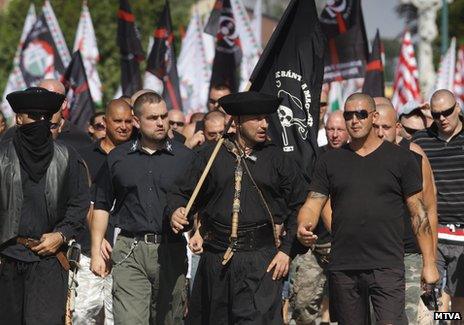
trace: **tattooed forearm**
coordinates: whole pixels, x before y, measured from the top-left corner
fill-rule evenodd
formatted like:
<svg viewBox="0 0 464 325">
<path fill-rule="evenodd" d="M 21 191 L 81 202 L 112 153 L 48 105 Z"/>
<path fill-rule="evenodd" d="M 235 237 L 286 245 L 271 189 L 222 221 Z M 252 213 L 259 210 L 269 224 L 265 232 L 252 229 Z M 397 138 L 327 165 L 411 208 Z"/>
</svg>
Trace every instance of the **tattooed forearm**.
<svg viewBox="0 0 464 325">
<path fill-rule="evenodd" d="M 311 191 L 309 194 L 309 198 L 314 199 L 322 199 L 327 198 L 327 195 L 321 194 L 323 193 L 315 192 Z"/>
<path fill-rule="evenodd" d="M 427 213 L 422 197 L 415 197 L 408 200 L 408 205 L 411 215 L 412 229 L 415 235 L 431 234 L 431 229 Z"/>
</svg>

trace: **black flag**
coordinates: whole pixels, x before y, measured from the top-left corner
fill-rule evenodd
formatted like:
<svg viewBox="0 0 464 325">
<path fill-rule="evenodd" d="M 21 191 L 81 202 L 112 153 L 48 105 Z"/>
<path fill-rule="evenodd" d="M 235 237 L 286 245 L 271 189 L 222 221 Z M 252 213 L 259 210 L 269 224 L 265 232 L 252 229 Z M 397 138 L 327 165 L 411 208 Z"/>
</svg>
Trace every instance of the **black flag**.
<svg viewBox="0 0 464 325">
<path fill-rule="evenodd" d="M 172 29 L 172 25 L 169 4 L 167 0 L 166 1 L 164 8 L 156 29 L 154 32 L 154 42 L 147 61 L 147 70 L 153 74 L 163 82 L 163 96 L 169 109 L 175 109 L 182 110 L 182 104 L 179 87 L 179 81 L 173 41 L 174 41 L 174 35 Z"/>
<path fill-rule="evenodd" d="M 42 14 L 38 20 L 34 24 L 22 46 L 20 57 L 20 68 L 25 82 L 28 87 L 36 85 L 41 79 L 48 78 L 59 79 L 64 72 L 66 68 L 59 54 L 44 14 Z"/>
<path fill-rule="evenodd" d="M 120 49 L 121 61 L 121 81 L 122 91 L 124 95 L 130 96 L 134 93 L 142 88 L 142 81 L 139 66 L 139 62 L 144 59 L 144 53 L 141 45 L 140 36 L 135 24 L 135 16 L 132 14 L 130 6 L 127 0 L 119 0 L 118 21 L 117 41 Z"/>
<path fill-rule="evenodd" d="M 277 113 L 272 115 L 271 122 L 271 136 L 273 141 L 281 144 L 284 152 L 292 155 L 301 168 L 304 176 L 309 180 L 313 169 L 318 147 L 317 142 L 317 136 L 319 121 L 319 106 L 323 75 L 324 61 L 325 38 L 319 24 L 315 5 L 313 0 L 292 0 L 286 10 L 272 36 L 250 78 L 251 90 L 276 95 L 284 99 Z"/>
<path fill-rule="evenodd" d="M 365 28 L 361 5 L 361 0 L 333 0 L 328 2 L 320 16 L 321 26 L 328 40 L 328 52 L 326 56 L 324 78 L 324 82 L 338 81 L 356 78 L 364 77 L 366 63 L 368 55 L 368 45 Z"/>
<path fill-rule="evenodd" d="M 385 95 L 384 72 L 382 60 L 382 46 L 378 28 L 376 34 L 372 47 L 372 48 L 366 68 L 366 72 L 365 77 L 363 88 L 363 92 L 373 97 L 384 97 Z"/>
<path fill-rule="evenodd" d="M 70 63 L 62 79 L 62 81 L 66 89 L 66 96 L 68 100 L 68 106 L 63 115 L 68 120 L 82 130 L 86 131 L 90 119 L 95 112 L 95 107 L 91 95 L 83 62 L 80 51 L 76 51 L 73 55 Z"/>
<path fill-rule="evenodd" d="M 216 49 L 214 58 L 210 86 L 216 86 L 221 85 L 229 87 L 232 92 L 237 92 L 239 87 L 240 77 L 239 70 L 241 61 L 242 53 L 240 41 L 233 14 L 230 0 L 216 0 L 215 5 L 210 15 L 210 19 L 205 27 L 205 32 L 217 37 L 216 38 Z"/>
</svg>

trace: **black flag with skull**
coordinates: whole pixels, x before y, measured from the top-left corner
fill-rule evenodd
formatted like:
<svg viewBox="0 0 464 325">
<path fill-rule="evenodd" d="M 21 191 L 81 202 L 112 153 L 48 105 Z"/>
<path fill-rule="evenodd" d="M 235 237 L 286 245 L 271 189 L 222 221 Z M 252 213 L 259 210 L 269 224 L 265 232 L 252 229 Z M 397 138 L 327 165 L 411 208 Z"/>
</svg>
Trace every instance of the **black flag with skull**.
<svg viewBox="0 0 464 325">
<path fill-rule="evenodd" d="M 317 138 L 319 119 L 319 107 L 323 76 L 325 39 L 318 21 L 316 8 L 313 0 L 292 0 L 281 19 L 250 78 L 252 84 L 251 90 L 270 94 L 274 94 L 284 99 L 277 113 L 272 115 L 270 126 L 272 141 L 281 145 L 284 152 L 290 154 L 301 168 L 306 179 L 310 180 L 318 149 Z"/>
</svg>

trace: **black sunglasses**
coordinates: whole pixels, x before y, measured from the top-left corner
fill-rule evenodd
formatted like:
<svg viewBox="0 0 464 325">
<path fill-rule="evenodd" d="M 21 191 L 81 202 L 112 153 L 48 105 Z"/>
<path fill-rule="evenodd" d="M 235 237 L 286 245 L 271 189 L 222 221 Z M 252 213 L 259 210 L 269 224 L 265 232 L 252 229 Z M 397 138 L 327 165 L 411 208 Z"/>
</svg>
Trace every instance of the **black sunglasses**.
<svg viewBox="0 0 464 325">
<path fill-rule="evenodd" d="M 174 121 L 169 121 L 169 124 L 172 126 L 176 124 L 178 126 L 183 127 L 185 123 L 184 122 Z"/>
<path fill-rule="evenodd" d="M 350 120 L 355 116 L 358 118 L 356 119 L 366 119 L 369 115 L 370 114 L 374 112 L 374 111 L 369 112 L 366 110 L 359 110 L 355 111 L 344 111 L 343 114 L 345 121 L 349 121 Z"/>
<path fill-rule="evenodd" d="M 443 111 L 437 112 L 431 112 L 433 119 L 439 119 L 441 116 L 446 117 L 451 115 L 454 111 L 456 104 L 456 102 L 452 107 Z"/>
<path fill-rule="evenodd" d="M 54 130 L 59 128 L 60 124 L 61 123 L 51 123 L 50 126 L 50 130 Z"/>
<path fill-rule="evenodd" d="M 402 126 L 405 131 L 410 135 L 412 136 L 414 134 L 419 131 L 420 131 L 422 130 L 410 128 L 403 125 L 404 126 Z"/>
<path fill-rule="evenodd" d="M 102 131 L 106 129 L 106 126 L 102 123 L 95 123 L 93 126 L 93 128 L 97 131 Z"/>
</svg>

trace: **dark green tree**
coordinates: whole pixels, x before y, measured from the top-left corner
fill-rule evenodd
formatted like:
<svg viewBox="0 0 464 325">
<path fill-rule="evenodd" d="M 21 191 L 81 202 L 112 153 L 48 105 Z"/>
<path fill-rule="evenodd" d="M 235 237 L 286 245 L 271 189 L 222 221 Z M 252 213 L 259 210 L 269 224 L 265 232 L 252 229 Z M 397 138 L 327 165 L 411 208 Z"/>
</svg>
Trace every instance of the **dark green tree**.
<svg viewBox="0 0 464 325">
<path fill-rule="evenodd" d="M 118 0 L 88 0 L 88 4 L 95 30 L 100 56 L 98 71 L 103 84 L 104 102 L 112 98 L 119 84 L 120 77 L 119 58 L 119 51 L 116 41 Z M 31 3 L 35 3 L 37 15 L 40 14 L 44 0 L 11 0 L 6 10 L 0 13 L 0 67 L 0 93 L 2 93 L 12 67 L 13 59 L 19 40 L 28 8 Z M 129 2 L 136 17 L 137 25 L 141 33 L 143 45 L 146 51 L 149 37 L 155 26 L 164 4 L 164 0 L 133 0 Z M 73 43 L 81 9 L 82 2 L 77 0 L 50 0 L 51 4 L 55 12 L 69 49 L 72 51 Z M 187 26 L 189 18 L 191 5 L 195 0 L 170 0 L 171 10 L 176 39 L 176 53 L 179 54 L 180 46 L 179 26 Z M 145 62 L 140 67 L 145 69 Z"/>
</svg>

